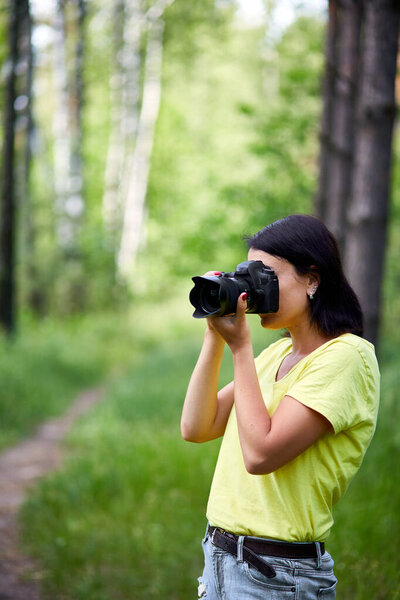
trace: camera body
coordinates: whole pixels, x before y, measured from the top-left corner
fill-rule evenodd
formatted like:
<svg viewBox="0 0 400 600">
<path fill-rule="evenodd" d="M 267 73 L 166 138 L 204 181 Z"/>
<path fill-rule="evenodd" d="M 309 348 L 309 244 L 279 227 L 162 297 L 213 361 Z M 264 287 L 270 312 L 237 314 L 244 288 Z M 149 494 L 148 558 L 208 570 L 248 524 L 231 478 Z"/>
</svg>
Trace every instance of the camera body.
<svg viewBox="0 0 400 600">
<path fill-rule="evenodd" d="M 243 293 L 247 292 L 247 306 L 246 313 L 264 314 L 277 312 L 279 307 L 279 290 L 278 279 L 273 270 L 266 266 L 260 261 L 247 261 L 239 264 L 234 272 L 228 273 L 223 273 L 219 276 L 201 276 L 193 277 L 194 286 L 190 293 L 190 301 L 195 309 L 192 317 L 201 318 L 209 316 L 222 316 L 235 314 L 239 296 Z"/>
</svg>

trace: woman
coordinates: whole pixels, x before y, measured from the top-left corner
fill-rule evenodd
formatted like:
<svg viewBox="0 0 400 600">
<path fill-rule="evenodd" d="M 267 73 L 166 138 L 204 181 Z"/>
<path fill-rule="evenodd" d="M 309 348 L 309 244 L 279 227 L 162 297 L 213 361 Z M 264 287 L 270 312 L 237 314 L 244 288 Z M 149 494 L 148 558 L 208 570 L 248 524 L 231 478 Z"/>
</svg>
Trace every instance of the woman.
<svg viewBox="0 0 400 600">
<path fill-rule="evenodd" d="M 332 508 L 341 497 L 360 466 L 375 429 L 379 397 L 379 372 L 373 346 L 362 338 L 362 314 L 357 298 L 344 276 L 336 241 L 321 221 L 308 215 L 292 215 L 271 224 L 249 239 L 248 260 L 260 260 L 275 271 L 279 282 L 279 311 L 260 315 L 262 328 L 287 329 L 290 335 L 267 347 L 255 360 L 246 315 L 246 293 L 239 296 L 236 315 L 227 317 L 208 317 L 203 346 L 188 387 L 182 414 L 181 431 L 186 441 L 203 442 L 223 436 L 207 508 L 208 527 L 203 542 L 205 565 L 203 576 L 199 580 L 199 597 L 209 600 L 290 599 L 336 598 L 336 584 L 331 557 L 323 546 L 333 523 Z M 218 392 L 218 378 L 225 343 L 229 346 L 233 356 L 234 380 Z"/>
</svg>

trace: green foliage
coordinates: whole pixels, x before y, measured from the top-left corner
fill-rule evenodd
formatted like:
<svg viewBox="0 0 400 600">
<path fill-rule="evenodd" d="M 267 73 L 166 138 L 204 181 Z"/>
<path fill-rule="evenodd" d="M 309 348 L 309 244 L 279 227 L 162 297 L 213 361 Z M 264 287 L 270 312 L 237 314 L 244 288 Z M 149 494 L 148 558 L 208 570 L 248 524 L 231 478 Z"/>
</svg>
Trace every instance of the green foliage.
<svg viewBox="0 0 400 600">
<path fill-rule="evenodd" d="M 165 48 L 164 90 L 154 149 L 148 196 L 149 208 L 146 251 L 139 266 L 149 275 L 145 288 L 155 294 L 164 290 L 152 285 L 152 280 L 157 281 L 156 272 L 162 271 L 164 280 L 171 281 L 213 268 L 228 270 L 243 259 L 245 248 L 241 239 L 243 235 L 253 233 L 271 221 L 291 212 L 310 212 L 316 176 L 317 135 L 320 107 L 320 80 L 322 65 L 322 25 L 311 19 L 301 19 L 287 31 L 276 48 L 266 46 L 263 30 L 231 30 L 230 35 L 217 37 L 214 30 L 203 31 L 196 44 L 203 50 L 190 58 L 190 71 L 184 63 L 174 61 L 175 41 Z M 299 54 L 304 57 L 304 63 L 298 60 Z"/>
</svg>

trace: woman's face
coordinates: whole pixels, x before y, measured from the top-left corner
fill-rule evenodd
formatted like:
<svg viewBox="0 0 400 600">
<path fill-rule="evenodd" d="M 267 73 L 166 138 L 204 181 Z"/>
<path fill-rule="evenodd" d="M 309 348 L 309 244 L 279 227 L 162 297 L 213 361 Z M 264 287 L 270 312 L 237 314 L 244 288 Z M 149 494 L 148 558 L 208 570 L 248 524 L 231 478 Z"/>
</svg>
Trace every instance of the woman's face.
<svg viewBox="0 0 400 600">
<path fill-rule="evenodd" d="M 248 260 L 259 260 L 272 269 L 278 277 L 279 285 L 279 310 L 275 313 L 260 315 L 261 324 L 264 328 L 273 329 L 277 329 L 286 328 L 290 330 L 296 328 L 305 324 L 309 325 L 310 321 L 310 302 L 308 295 L 318 283 L 317 279 L 311 274 L 301 275 L 297 273 L 294 266 L 285 259 L 271 255 L 263 251 L 251 248 L 248 254 Z"/>
</svg>

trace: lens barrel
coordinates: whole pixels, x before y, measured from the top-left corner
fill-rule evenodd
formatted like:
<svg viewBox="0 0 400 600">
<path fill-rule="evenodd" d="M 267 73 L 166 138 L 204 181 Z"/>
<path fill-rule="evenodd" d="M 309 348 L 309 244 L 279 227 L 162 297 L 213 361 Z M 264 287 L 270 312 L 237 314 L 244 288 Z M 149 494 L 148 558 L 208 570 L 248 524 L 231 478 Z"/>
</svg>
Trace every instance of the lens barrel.
<svg viewBox="0 0 400 600">
<path fill-rule="evenodd" d="M 241 293 L 247 290 L 246 282 L 241 280 L 239 281 L 233 278 L 212 276 L 204 276 L 202 277 L 192 277 L 195 286 L 190 293 L 190 301 L 195 308 L 194 317 L 199 318 L 210 316 L 221 316 L 235 313 L 238 299 Z"/>
</svg>

